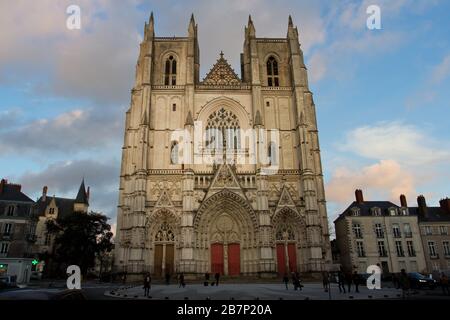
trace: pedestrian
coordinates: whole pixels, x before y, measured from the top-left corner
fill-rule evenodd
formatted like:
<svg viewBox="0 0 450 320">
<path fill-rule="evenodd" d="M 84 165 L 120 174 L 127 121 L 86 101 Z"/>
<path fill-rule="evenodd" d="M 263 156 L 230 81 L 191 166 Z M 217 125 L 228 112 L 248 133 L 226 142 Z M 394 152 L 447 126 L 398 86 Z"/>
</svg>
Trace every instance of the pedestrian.
<svg viewBox="0 0 450 320">
<path fill-rule="evenodd" d="M 171 276 L 170 273 L 167 272 L 165 275 L 165 281 L 166 285 L 169 285 L 170 284 L 170 280 Z"/>
<path fill-rule="evenodd" d="M 295 292 L 298 289 L 297 285 L 297 281 L 296 276 L 294 272 L 291 272 L 291 277 L 292 283 L 294 287 Z"/>
<path fill-rule="evenodd" d="M 339 292 L 342 293 L 343 291 L 344 295 L 346 293 L 345 286 L 345 277 L 343 272 L 341 271 L 338 272 L 338 276 L 337 283 L 338 281 Z"/>
<path fill-rule="evenodd" d="M 220 274 L 221 273 L 217 272 L 215 274 L 215 285 L 218 286 L 219 284 Z"/>
<path fill-rule="evenodd" d="M 358 293 L 359 293 L 360 276 L 359 275 L 357 272 L 358 271 L 354 271 L 354 273 L 352 279 L 353 282 L 355 286 L 355 292 Z"/>
<path fill-rule="evenodd" d="M 442 273 L 440 278 L 440 282 L 444 295 L 450 295 L 449 285 L 449 281 L 448 276 L 444 273 Z"/>
<path fill-rule="evenodd" d="M 205 277 L 204 286 L 208 286 L 209 285 L 210 275 L 207 271 L 205 274 Z"/>
<path fill-rule="evenodd" d="M 179 287 L 181 287 L 185 288 L 185 282 L 184 273 L 181 273 L 179 276 Z"/>
<path fill-rule="evenodd" d="M 303 284 L 302 286 L 301 281 L 300 275 L 297 271 L 295 274 L 297 283 L 297 285 L 300 291 L 302 291 Z"/>
<path fill-rule="evenodd" d="M 401 269 L 401 272 L 399 276 L 399 284 L 402 290 L 402 298 L 404 299 L 409 295 L 410 285 L 410 281 L 405 269 Z"/>
<path fill-rule="evenodd" d="M 323 287 L 325 292 L 328 292 L 329 282 L 329 275 L 327 271 L 323 271 L 322 273 L 322 277 Z"/>
<path fill-rule="evenodd" d="M 286 290 L 288 290 L 289 277 L 288 277 L 287 273 L 284 273 L 283 279 L 284 285 L 285 283 Z"/>
<path fill-rule="evenodd" d="M 348 293 L 352 292 L 351 291 L 352 277 L 352 275 L 350 271 L 345 273 L 345 280 L 347 284 L 348 289 Z"/>
<path fill-rule="evenodd" d="M 147 274 L 144 279 L 144 296 L 147 297 L 149 296 L 149 292 L 151 287 L 151 279 L 150 274 Z"/>
</svg>

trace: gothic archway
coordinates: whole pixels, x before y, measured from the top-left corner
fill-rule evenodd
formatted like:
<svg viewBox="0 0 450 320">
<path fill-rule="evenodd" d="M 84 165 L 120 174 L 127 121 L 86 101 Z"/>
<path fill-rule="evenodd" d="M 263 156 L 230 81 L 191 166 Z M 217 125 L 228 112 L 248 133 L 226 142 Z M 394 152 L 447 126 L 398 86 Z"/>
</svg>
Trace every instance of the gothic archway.
<svg viewBox="0 0 450 320">
<path fill-rule="evenodd" d="M 272 220 L 276 250 L 277 268 L 279 276 L 288 273 L 300 271 L 299 264 L 300 266 L 302 258 L 301 255 L 301 247 L 306 245 L 306 228 L 304 218 L 299 213 L 288 207 L 283 207 L 275 213 Z"/>
<path fill-rule="evenodd" d="M 172 274 L 176 271 L 177 255 L 177 245 L 179 237 L 179 218 L 170 210 L 163 208 L 153 213 L 148 219 L 146 225 L 147 235 L 146 233 L 147 246 L 149 249 L 150 272 L 157 277 L 161 277 L 167 274 Z"/>
<path fill-rule="evenodd" d="M 245 199 L 230 190 L 224 189 L 205 200 L 194 218 L 194 229 L 196 254 L 199 261 L 199 272 L 218 272 L 222 274 L 233 276 L 244 274 L 256 273 L 258 266 L 257 235 L 258 225 L 255 213 Z"/>
</svg>

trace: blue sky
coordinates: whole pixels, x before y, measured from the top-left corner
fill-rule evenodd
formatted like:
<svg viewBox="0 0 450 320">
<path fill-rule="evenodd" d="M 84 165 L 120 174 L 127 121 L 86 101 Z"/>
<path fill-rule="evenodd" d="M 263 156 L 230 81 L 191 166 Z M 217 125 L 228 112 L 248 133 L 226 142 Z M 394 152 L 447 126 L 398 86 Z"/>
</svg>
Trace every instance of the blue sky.
<svg viewBox="0 0 450 320">
<path fill-rule="evenodd" d="M 418 194 L 425 194 L 429 205 L 438 205 L 439 199 L 450 195 L 450 102 L 450 2 L 442 0 L 424 1 L 401 0 L 395 1 L 268 1 L 264 0 L 196 1 L 85 0 L 81 1 L 2 1 L 0 5 L 0 103 L 0 175 L 23 185 L 23 189 L 35 199 L 40 193 L 42 186 L 48 185 L 50 194 L 74 197 L 83 175 L 92 191 L 92 210 L 102 210 L 115 221 L 124 116 L 133 82 L 135 66 L 144 23 L 154 11 L 157 36 L 186 36 L 190 13 L 194 13 L 199 29 L 202 77 L 209 70 L 222 49 L 235 70 L 239 70 L 239 55 L 242 49 L 248 14 L 252 15 L 258 37 L 282 37 L 286 36 L 288 15 L 292 15 L 294 22 L 298 27 L 316 105 L 330 220 L 334 219 L 341 209 L 353 200 L 355 187 L 363 189 L 366 199 L 379 200 L 388 199 L 398 203 L 399 193 L 405 193 L 410 204 L 414 204 Z M 71 31 L 66 28 L 66 7 L 75 3 L 81 7 L 82 30 Z M 366 8 L 373 3 L 381 8 L 381 30 L 369 30 L 366 26 Z"/>
</svg>

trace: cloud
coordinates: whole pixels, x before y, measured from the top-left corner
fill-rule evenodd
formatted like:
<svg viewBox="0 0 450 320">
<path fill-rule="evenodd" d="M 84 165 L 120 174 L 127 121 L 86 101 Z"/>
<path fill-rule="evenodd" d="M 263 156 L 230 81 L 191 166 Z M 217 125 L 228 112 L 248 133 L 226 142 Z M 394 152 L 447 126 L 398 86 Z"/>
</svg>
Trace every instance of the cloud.
<svg viewBox="0 0 450 320">
<path fill-rule="evenodd" d="M 0 132 L 0 153 L 19 153 L 26 152 L 37 153 L 46 152 L 47 154 L 66 153 L 69 151 L 73 154 L 84 151 L 118 145 L 121 143 L 121 138 L 123 131 L 123 110 L 120 108 L 113 108 L 107 112 L 99 107 L 95 109 L 75 109 L 71 111 L 63 113 L 53 118 L 47 118 L 35 120 L 16 127 L 10 126 Z"/>
<path fill-rule="evenodd" d="M 341 151 L 351 152 L 360 156 L 371 159 L 392 159 L 401 164 L 414 165 L 423 165 L 446 161 L 450 161 L 450 155 L 449 148 L 444 147 L 446 143 L 435 141 L 427 134 L 417 127 L 400 122 L 382 122 L 376 124 L 359 127 L 347 133 L 345 142 L 340 147 Z"/>
<path fill-rule="evenodd" d="M 0 111 L 0 134 L 1 136 L 1 131 L 8 129 L 15 126 L 18 122 L 19 118 L 23 111 L 17 108 L 16 108 L 8 110 L 4 111 Z"/>
<path fill-rule="evenodd" d="M 448 77 L 450 76 L 450 53 L 443 58 L 442 62 L 435 66 L 432 72 L 431 77 L 431 81 L 434 85 L 439 84 L 443 81 Z"/>
<path fill-rule="evenodd" d="M 100 211 L 113 218 L 116 216 L 116 208 L 118 196 L 119 178 L 120 172 L 119 168 L 120 164 L 119 160 L 111 160 L 107 162 L 100 162 L 88 159 L 68 161 L 52 163 L 41 171 L 37 172 L 32 171 L 24 173 L 17 177 L 12 177 L 10 181 L 20 181 L 25 193 L 35 198 L 41 195 L 43 185 L 48 186 L 48 194 L 63 197 L 75 198 L 82 179 L 85 179 L 86 186 L 90 186 L 90 209 Z"/>
<path fill-rule="evenodd" d="M 337 202 L 344 205 L 348 205 L 353 199 L 354 189 L 363 188 L 366 200 L 389 200 L 397 202 L 400 194 L 412 195 L 416 195 L 416 179 L 413 173 L 404 168 L 394 160 L 382 160 L 374 164 L 368 166 L 364 166 L 355 171 L 355 168 L 341 167 L 335 169 L 330 180 L 326 185 L 326 189 L 327 197 L 329 201 Z"/>
</svg>

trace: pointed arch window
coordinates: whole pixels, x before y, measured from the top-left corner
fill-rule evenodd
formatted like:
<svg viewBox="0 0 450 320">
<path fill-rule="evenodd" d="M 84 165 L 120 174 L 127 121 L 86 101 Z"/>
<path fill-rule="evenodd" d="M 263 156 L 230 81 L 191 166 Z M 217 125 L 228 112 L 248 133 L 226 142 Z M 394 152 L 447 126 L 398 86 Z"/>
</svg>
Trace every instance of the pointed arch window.
<svg viewBox="0 0 450 320">
<path fill-rule="evenodd" d="M 224 108 L 222 108 L 214 112 L 208 117 L 206 128 L 206 140 L 205 147 L 212 150 L 219 149 L 231 149 L 236 152 L 240 147 L 241 143 L 240 130 L 240 125 L 238 117 L 232 112 Z"/>
<path fill-rule="evenodd" d="M 165 73 L 164 84 L 167 85 L 176 85 L 177 60 L 172 56 L 169 56 L 165 63 Z"/>
<path fill-rule="evenodd" d="M 268 86 L 271 87 L 278 87 L 279 85 L 279 80 L 278 63 L 276 59 L 272 56 L 270 56 L 267 61 L 267 68 Z"/>
<path fill-rule="evenodd" d="M 269 146 L 268 147 L 268 151 L 269 165 L 277 165 L 278 163 L 277 151 L 277 147 L 275 142 L 270 142 Z"/>
<path fill-rule="evenodd" d="M 173 141 L 171 145 L 170 159 L 170 163 L 173 165 L 179 164 L 179 157 L 178 153 L 179 151 L 179 147 L 178 142 L 174 141 Z"/>
</svg>

